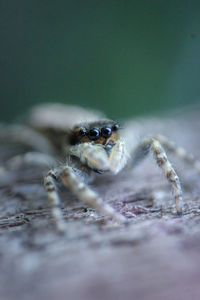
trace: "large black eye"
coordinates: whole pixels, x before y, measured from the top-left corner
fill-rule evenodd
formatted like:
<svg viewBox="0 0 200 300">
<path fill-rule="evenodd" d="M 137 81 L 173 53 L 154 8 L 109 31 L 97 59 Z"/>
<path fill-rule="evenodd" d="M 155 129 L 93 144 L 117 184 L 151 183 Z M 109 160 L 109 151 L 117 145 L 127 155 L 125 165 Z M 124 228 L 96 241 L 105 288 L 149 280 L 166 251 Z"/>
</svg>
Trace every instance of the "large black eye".
<svg viewBox="0 0 200 300">
<path fill-rule="evenodd" d="M 119 129 L 119 125 L 118 124 L 114 124 L 112 128 L 113 131 L 117 131 Z"/>
<path fill-rule="evenodd" d="M 98 129 L 96 128 L 94 128 L 90 130 L 88 134 L 88 137 L 92 140 L 97 140 L 98 139 L 100 134 Z"/>
<path fill-rule="evenodd" d="M 109 138 L 111 136 L 112 132 L 111 128 L 107 127 L 103 127 L 101 130 L 102 137 L 103 135 L 105 138 Z"/>
<path fill-rule="evenodd" d="M 86 134 L 86 130 L 82 128 L 81 128 L 79 132 L 78 133 L 79 136 L 84 136 Z"/>
</svg>

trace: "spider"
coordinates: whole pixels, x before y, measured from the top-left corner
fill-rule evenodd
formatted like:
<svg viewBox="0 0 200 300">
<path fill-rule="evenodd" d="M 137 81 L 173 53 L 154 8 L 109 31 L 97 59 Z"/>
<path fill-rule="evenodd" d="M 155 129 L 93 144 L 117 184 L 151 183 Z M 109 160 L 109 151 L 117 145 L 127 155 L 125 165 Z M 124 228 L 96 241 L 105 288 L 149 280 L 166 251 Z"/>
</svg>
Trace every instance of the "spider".
<svg viewBox="0 0 200 300">
<path fill-rule="evenodd" d="M 44 187 L 47 193 L 48 199 L 57 229 L 61 232 L 65 232 L 65 224 L 60 206 L 60 199 L 56 187 L 57 181 L 61 180 L 66 187 L 75 194 L 77 198 L 104 215 L 111 218 L 121 224 L 127 224 L 127 218 L 117 212 L 110 205 L 105 203 L 99 195 L 88 186 L 88 183 L 92 181 L 97 173 L 103 175 L 109 173 L 114 175 L 120 172 L 126 167 L 132 168 L 137 164 L 150 152 L 152 152 L 154 159 L 171 185 L 177 213 L 180 217 L 182 214 L 182 191 L 179 178 L 167 156 L 164 148 L 172 152 L 182 159 L 190 163 L 200 171 L 200 162 L 196 160 L 182 148 L 178 147 L 172 142 L 162 135 L 154 136 L 147 136 L 136 145 L 128 142 L 124 137 L 124 132 L 119 123 L 106 118 L 100 113 L 75 107 L 56 104 L 44 104 L 33 109 L 27 118 L 29 125 L 33 129 L 28 129 L 28 127 L 13 127 L 7 130 L 7 136 L 10 129 L 10 136 L 16 140 L 20 140 L 22 143 L 34 146 L 36 151 L 52 154 L 52 144 L 55 152 L 65 158 L 63 164 L 50 170 L 44 178 Z M 29 157 L 29 160 L 41 163 L 41 155 L 37 155 L 34 151 Z M 28 156 L 20 156 L 20 161 L 24 161 Z M 2 140 L 2 131 L 0 137 Z"/>
</svg>

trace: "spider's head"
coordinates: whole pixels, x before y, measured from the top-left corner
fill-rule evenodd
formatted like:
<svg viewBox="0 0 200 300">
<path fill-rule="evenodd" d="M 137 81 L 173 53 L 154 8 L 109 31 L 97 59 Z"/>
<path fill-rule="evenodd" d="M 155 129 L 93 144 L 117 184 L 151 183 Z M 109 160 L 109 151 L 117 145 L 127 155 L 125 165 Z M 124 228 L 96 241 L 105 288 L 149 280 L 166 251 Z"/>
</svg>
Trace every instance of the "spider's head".
<svg viewBox="0 0 200 300">
<path fill-rule="evenodd" d="M 110 120 L 104 120 L 75 126 L 69 135 L 70 153 L 75 156 L 79 158 L 82 163 L 87 165 L 90 168 L 97 172 L 101 173 L 105 171 L 111 171 L 115 173 L 119 172 L 124 166 L 127 159 L 124 143 L 120 137 L 119 131 L 120 127 L 118 123 Z"/>
<path fill-rule="evenodd" d="M 119 135 L 119 124 L 113 121 L 107 120 L 106 121 L 92 122 L 93 123 L 83 124 L 74 127 L 70 135 L 69 141 L 71 146 L 76 145 L 82 143 L 86 143 L 101 144 L 105 146 L 105 147 L 109 144 L 114 144 L 117 139 L 118 139 Z"/>
</svg>

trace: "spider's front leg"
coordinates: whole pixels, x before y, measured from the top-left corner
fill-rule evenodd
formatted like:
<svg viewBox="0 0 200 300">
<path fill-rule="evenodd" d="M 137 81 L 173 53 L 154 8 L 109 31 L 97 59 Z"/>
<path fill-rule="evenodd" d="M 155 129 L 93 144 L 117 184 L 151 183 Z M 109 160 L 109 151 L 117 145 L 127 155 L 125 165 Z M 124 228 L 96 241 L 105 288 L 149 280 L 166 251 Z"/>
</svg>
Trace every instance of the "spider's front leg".
<svg viewBox="0 0 200 300">
<path fill-rule="evenodd" d="M 122 224 L 127 223 L 127 219 L 123 216 L 115 211 L 110 205 L 104 203 L 104 202 L 101 197 L 100 197 L 83 182 L 82 181 L 73 168 L 69 166 L 65 166 L 67 167 L 64 167 L 61 173 L 61 178 L 63 182 L 77 197 L 79 199 L 88 205 L 92 207 L 101 213 L 115 220 L 119 223 Z"/>
<path fill-rule="evenodd" d="M 44 179 L 44 186 L 47 193 L 49 203 L 51 207 L 51 212 L 53 217 L 55 221 L 56 227 L 60 233 L 67 231 L 66 230 L 66 228 L 65 223 L 63 219 L 62 212 L 60 206 L 60 200 L 57 190 L 56 192 L 56 187 L 55 180 L 57 179 L 56 177 L 56 173 L 54 170 L 50 170 L 47 174 Z"/>
<path fill-rule="evenodd" d="M 155 138 L 158 139 L 163 146 L 170 152 L 175 155 L 180 159 L 181 159 L 195 168 L 198 172 L 200 175 L 200 161 L 192 154 L 188 152 L 182 147 L 178 146 L 172 141 L 168 140 L 165 136 L 159 135 Z"/>
<path fill-rule="evenodd" d="M 164 174 L 168 180 L 171 184 L 176 206 L 177 213 L 180 217 L 182 214 L 182 191 L 179 178 L 169 160 L 168 159 L 164 149 L 163 148 L 160 142 L 155 138 L 147 137 L 149 138 L 144 139 L 144 141 L 139 144 L 137 148 L 133 150 L 132 157 L 133 165 L 137 164 L 140 160 L 144 158 L 149 152 L 151 150 L 153 151 L 154 157 L 158 165 L 162 170 Z"/>
</svg>

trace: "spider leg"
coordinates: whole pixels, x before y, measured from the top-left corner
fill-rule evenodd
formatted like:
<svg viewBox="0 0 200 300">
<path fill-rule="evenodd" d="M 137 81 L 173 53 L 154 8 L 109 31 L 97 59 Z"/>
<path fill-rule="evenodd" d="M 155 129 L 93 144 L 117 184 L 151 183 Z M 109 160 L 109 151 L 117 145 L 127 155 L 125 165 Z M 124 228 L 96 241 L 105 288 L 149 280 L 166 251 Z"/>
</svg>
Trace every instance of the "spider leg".
<svg viewBox="0 0 200 300">
<path fill-rule="evenodd" d="M 14 169 L 19 168 L 25 165 L 31 165 L 46 168 L 50 166 L 52 167 L 52 166 L 56 165 L 56 161 L 51 155 L 38 152 L 28 152 L 26 153 L 17 155 L 13 157 L 6 161 L 5 165 L 5 169 Z"/>
<path fill-rule="evenodd" d="M 31 150 L 45 153 L 54 154 L 54 152 L 51 144 L 46 137 L 45 137 L 40 133 L 28 127 L 20 125 L 4 125 L 0 124 L 0 142 L 3 144 L 11 144 L 9 143 L 17 144 L 28 147 Z"/>
<path fill-rule="evenodd" d="M 58 231 L 62 233 L 66 231 L 66 227 L 65 223 L 63 219 L 62 212 L 60 206 L 60 199 L 56 190 L 56 186 L 55 181 L 56 175 L 54 170 L 50 170 L 47 174 L 44 179 L 44 186 L 47 193 L 49 203 L 51 207 L 51 212 L 53 217 L 55 221 L 56 226 L 58 230 Z"/>
<path fill-rule="evenodd" d="M 110 205 L 104 203 L 104 201 L 92 190 L 83 182 L 82 182 L 80 178 L 77 174 L 76 176 L 75 170 L 71 167 L 69 166 L 65 166 L 67 167 L 64 167 L 61 173 L 61 178 L 63 182 L 77 197 L 79 199 L 93 208 L 109 217 L 110 217 L 117 221 L 117 222 L 122 224 L 127 223 L 127 219 L 123 216 L 115 211 Z"/>
<path fill-rule="evenodd" d="M 165 136 L 159 135 L 158 134 L 157 138 L 164 147 L 170 152 L 174 154 L 179 158 L 192 165 L 198 172 L 200 175 L 200 161 L 195 158 L 192 154 L 187 152 L 184 148 L 178 146 L 172 141 L 168 140 Z"/>
<path fill-rule="evenodd" d="M 167 157 L 166 153 L 161 144 L 156 138 L 147 137 L 144 141 L 139 144 L 133 152 L 132 155 L 132 161 L 133 165 L 135 165 L 142 159 L 152 150 L 154 155 L 154 157 L 158 165 L 162 170 L 164 174 L 168 180 L 171 184 L 176 206 L 177 213 L 178 215 L 182 215 L 182 191 L 179 178 L 170 162 Z"/>
</svg>

